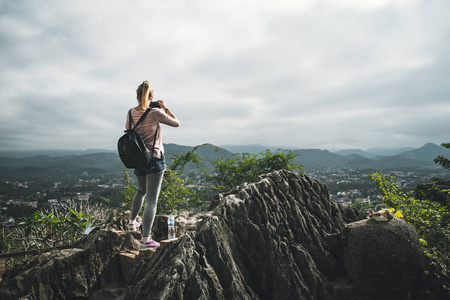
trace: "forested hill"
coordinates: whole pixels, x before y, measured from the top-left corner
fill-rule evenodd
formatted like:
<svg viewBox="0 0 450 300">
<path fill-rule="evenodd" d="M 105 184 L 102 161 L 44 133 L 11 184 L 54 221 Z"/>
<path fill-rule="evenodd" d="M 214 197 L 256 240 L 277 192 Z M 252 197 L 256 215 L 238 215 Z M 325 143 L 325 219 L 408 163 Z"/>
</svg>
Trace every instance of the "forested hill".
<svg viewBox="0 0 450 300">
<path fill-rule="evenodd" d="M 299 155 L 296 161 L 305 166 L 305 170 L 340 169 L 360 169 L 385 170 L 399 168 L 430 168 L 437 167 L 433 161 L 438 155 L 442 155 L 446 157 L 450 157 L 450 150 L 432 143 L 428 143 L 422 147 L 392 155 L 387 156 L 381 155 L 370 157 L 370 154 L 361 150 L 350 150 L 333 153 L 327 150 L 311 149 L 293 150 L 293 153 Z M 346 155 L 338 154 L 339 153 L 346 153 Z"/>
<path fill-rule="evenodd" d="M 101 152 L 95 152 L 95 150 L 80 151 L 50 150 L 48 155 L 43 155 L 43 151 L 15 152 L 13 157 L 7 157 L 8 152 L 0 152 L 0 179 L 9 180 L 13 180 L 38 177 L 56 178 L 65 177 L 79 177 L 87 173 L 91 176 L 99 175 L 106 176 L 116 176 L 121 177 L 123 174 L 123 168 L 116 150 L 97 150 Z M 196 150 L 206 164 L 214 160 L 218 157 L 233 157 L 232 153 L 222 148 L 217 147 L 210 144 L 204 144 Z M 171 144 L 165 144 L 165 149 L 167 165 L 170 165 L 171 159 L 193 149 L 194 147 Z"/>
<path fill-rule="evenodd" d="M 14 179 L 29 175 L 42 176 L 58 176 L 62 175 L 73 176 L 79 176 L 87 171 L 90 175 L 101 174 L 121 175 L 123 170 L 116 150 L 81 150 L 77 151 L 57 150 L 30 152 L 0 152 L 0 177 L 4 179 Z M 437 145 L 429 143 L 420 148 L 399 153 L 393 156 L 377 156 L 370 158 L 361 150 L 352 150 L 344 151 L 345 155 L 331 152 L 327 150 L 313 149 L 306 149 L 292 150 L 293 153 L 298 155 L 295 160 L 296 164 L 303 165 L 305 170 L 310 172 L 315 170 L 336 169 L 360 169 L 383 170 L 399 168 L 429 168 L 438 167 L 432 160 L 440 154 L 450 158 L 450 150 Z M 233 153 L 225 149 L 210 144 L 206 144 L 199 147 L 197 151 L 206 165 L 218 157 L 232 157 Z M 195 147 L 173 144 L 165 144 L 165 151 L 168 164 L 175 155 L 181 155 L 187 151 L 191 150 Z M 241 146 L 242 152 L 247 152 Z"/>
</svg>

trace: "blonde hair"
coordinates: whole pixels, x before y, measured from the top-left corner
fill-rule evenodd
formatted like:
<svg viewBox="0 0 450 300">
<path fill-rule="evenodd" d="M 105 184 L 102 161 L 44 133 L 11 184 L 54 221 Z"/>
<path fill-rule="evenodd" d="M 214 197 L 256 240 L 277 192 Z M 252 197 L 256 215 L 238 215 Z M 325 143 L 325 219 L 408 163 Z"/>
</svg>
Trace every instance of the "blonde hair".
<svg viewBox="0 0 450 300">
<path fill-rule="evenodd" d="M 146 108 L 151 97 L 153 97 L 153 90 L 148 81 L 146 80 L 140 85 L 138 87 L 136 91 L 137 93 L 139 104 L 141 106 L 144 108 Z"/>
</svg>

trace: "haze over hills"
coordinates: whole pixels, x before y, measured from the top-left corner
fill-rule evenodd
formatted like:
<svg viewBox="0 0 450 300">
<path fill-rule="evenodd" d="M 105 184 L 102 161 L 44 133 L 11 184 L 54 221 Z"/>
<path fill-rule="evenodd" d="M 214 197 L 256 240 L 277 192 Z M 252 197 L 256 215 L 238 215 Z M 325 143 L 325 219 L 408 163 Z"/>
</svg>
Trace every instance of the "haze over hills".
<svg viewBox="0 0 450 300">
<path fill-rule="evenodd" d="M 341 150 L 334 152 L 334 153 L 346 156 L 353 154 L 357 154 L 369 158 L 374 158 L 378 156 L 407 156 L 409 155 L 404 153 L 412 153 L 410 158 L 415 158 L 414 155 L 421 156 L 414 150 L 417 150 L 425 154 L 429 152 L 431 156 L 441 151 L 439 150 L 446 149 L 432 143 L 426 143 L 423 147 L 415 149 L 411 147 L 393 148 L 385 148 L 379 147 L 375 148 L 371 148 L 365 151 L 360 149 L 349 149 Z M 437 156 L 436 154 L 433 158 Z"/>
<path fill-rule="evenodd" d="M 86 172 L 93 174 L 102 174 L 109 173 L 121 176 L 123 169 L 116 150 L 61 150 L 12 152 L 0 152 L 0 178 L 19 178 L 25 174 L 39 176 L 79 176 Z M 436 156 L 441 155 L 450 158 L 450 150 L 432 143 L 428 143 L 419 148 L 397 153 L 391 149 L 396 155 L 384 156 L 357 149 L 351 150 L 342 150 L 334 153 L 327 150 L 313 149 L 304 149 L 290 150 L 297 155 L 294 162 L 305 167 L 304 170 L 308 172 L 320 170 L 339 169 L 359 169 L 384 170 L 400 168 L 441 168 L 432 161 Z M 207 165 L 218 157 L 227 158 L 234 156 L 232 150 L 240 149 L 239 153 L 247 152 L 252 153 L 262 152 L 266 147 L 250 144 L 248 148 L 241 146 L 227 149 L 208 144 L 199 147 L 197 151 Z M 191 150 L 195 147 L 173 144 L 165 144 L 165 150 L 168 166 L 173 156 L 181 155 L 187 151 Z"/>
<path fill-rule="evenodd" d="M 56 154 L 61 156 L 54 156 L 39 154 L 43 151 L 25 151 L 18 153 L 13 153 L 15 157 L 5 157 L 10 153 L 0 152 L 0 178 L 12 180 L 17 180 L 26 176 L 27 178 L 42 177 L 52 178 L 69 177 L 79 177 L 87 173 L 91 176 L 99 176 L 107 174 L 119 177 L 123 177 L 123 166 L 120 161 L 117 150 L 99 150 L 100 152 L 93 150 L 49 150 L 48 154 Z M 196 150 L 206 163 L 214 160 L 218 157 L 232 157 L 234 154 L 226 150 L 209 144 L 205 144 Z M 165 144 L 166 161 L 169 166 L 174 155 L 181 155 L 186 152 L 193 149 L 193 147 L 173 144 Z"/>
<path fill-rule="evenodd" d="M 14 151 L 0 151 L 0 157 L 17 158 L 27 158 L 37 156 L 41 156 L 39 155 L 46 156 L 55 157 L 62 156 L 77 155 L 75 156 L 97 153 L 117 153 L 117 149 L 88 149 L 78 150 L 56 149 L 47 149 L 45 150 L 28 150 L 24 151 L 20 150 Z"/>
<path fill-rule="evenodd" d="M 398 159 L 406 159 L 426 161 L 433 161 L 433 159 L 440 155 L 443 155 L 447 157 L 450 153 L 450 149 L 447 149 L 432 143 L 428 143 L 423 146 L 417 149 L 411 148 L 400 148 L 396 149 L 380 148 L 376 148 L 370 149 L 366 151 L 358 150 L 344 150 L 336 152 L 336 154 L 347 155 L 352 155 L 357 154 L 368 158 L 372 158 L 378 161 L 389 161 L 391 157 L 401 157 Z M 388 155 L 380 155 L 382 154 L 374 155 L 377 153 L 392 153 Z"/>
<path fill-rule="evenodd" d="M 416 148 L 410 147 L 393 148 L 381 147 L 377 147 L 375 148 L 371 148 L 365 151 L 360 149 L 346 149 L 334 151 L 328 150 L 329 151 L 340 155 L 347 156 L 353 154 L 358 154 L 365 157 L 369 158 L 373 158 L 377 156 L 394 156 L 401 153 L 408 151 L 414 150 Z M 245 152 L 252 153 L 258 153 L 262 152 L 266 149 L 271 149 L 269 150 L 275 151 L 279 149 L 292 150 L 299 150 L 291 147 L 275 146 L 271 146 L 267 147 L 262 145 L 253 144 L 251 145 L 227 145 L 219 146 L 231 152 L 236 153 L 241 153 Z"/>
<path fill-rule="evenodd" d="M 412 151 L 416 149 L 411 147 L 393 148 L 386 148 L 378 147 L 376 148 L 371 148 L 365 151 L 360 149 L 349 149 L 341 150 L 333 152 L 334 153 L 346 156 L 353 154 L 357 154 L 367 158 L 374 158 L 378 156 L 395 156 L 408 151 Z"/>
<path fill-rule="evenodd" d="M 295 148 L 279 146 L 265 146 L 256 144 L 253 144 L 249 145 L 228 145 L 218 146 L 225 149 L 233 153 L 250 153 L 255 154 L 263 152 L 267 149 L 269 149 L 273 151 L 277 151 L 278 149 L 291 150 L 295 150 Z"/>
</svg>

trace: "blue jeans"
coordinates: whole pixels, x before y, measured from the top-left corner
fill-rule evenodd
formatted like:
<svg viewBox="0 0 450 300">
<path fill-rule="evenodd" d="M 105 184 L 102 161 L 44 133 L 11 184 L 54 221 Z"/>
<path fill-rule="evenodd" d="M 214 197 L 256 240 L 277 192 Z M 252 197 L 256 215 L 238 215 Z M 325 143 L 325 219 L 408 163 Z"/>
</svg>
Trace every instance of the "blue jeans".
<svg viewBox="0 0 450 300">
<path fill-rule="evenodd" d="M 161 158 L 159 158 L 153 157 L 150 163 L 150 164 L 145 167 L 135 168 L 133 173 L 137 176 L 143 176 L 147 174 L 156 174 L 165 171 L 166 167 L 165 158 L 163 153 L 161 153 Z"/>
</svg>

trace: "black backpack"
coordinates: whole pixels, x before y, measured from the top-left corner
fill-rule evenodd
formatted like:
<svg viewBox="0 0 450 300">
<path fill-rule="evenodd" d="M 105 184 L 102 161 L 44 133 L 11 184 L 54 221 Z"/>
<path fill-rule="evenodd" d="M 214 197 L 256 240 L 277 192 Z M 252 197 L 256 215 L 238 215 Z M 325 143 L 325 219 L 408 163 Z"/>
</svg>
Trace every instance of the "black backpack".
<svg viewBox="0 0 450 300">
<path fill-rule="evenodd" d="M 131 128 L 131 123 L 132 117 L 130 108 L 128 117 L 129 123 L 128 130 L 123 131 L 126 133 L 118 140 L 118 150 L 120 158 L 122 162 L 126 168 L 132 168 L 145 167 L 150 163 L 153 156 L 153 152 L 156 140 L 158 128 L 156 129 L 154 139 L 153 146 L 151 151 L 147 148 L 140 137 L 135 130 L 137 127 L 146 116 L 150 112 L 151 108 L 148 108 L 144 113 L 136 124 Z"/>
</svg>

